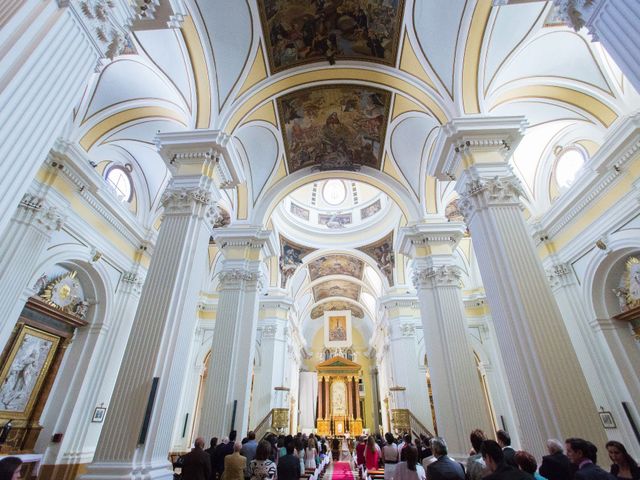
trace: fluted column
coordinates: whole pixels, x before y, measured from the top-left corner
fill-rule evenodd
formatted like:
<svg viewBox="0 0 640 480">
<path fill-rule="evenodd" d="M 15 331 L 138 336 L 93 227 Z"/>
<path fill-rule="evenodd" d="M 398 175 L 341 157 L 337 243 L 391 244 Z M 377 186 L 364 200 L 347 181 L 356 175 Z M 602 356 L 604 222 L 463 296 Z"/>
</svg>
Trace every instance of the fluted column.
<svg viewBox="0 0 640 480">
<path fill-rule="evenodd" d="M 433 172 L 442 179 L 457 179 L 455 187 L 460 195 L 459 207 L 470 229 L 498 340 L 519 423 L 521 447 L 537 455 L 543 454 L 545 439 L 577 436 L 589 439 L 601 448 L 606 439 L 596 408 L 558 307 L 552 294 L 523 216 L 520 198 L 522 190 L 507 161 L 523 134 L 526 124 L 523 117 L 480 117 L 453 120 L 444 126 L 437 142 Z"/>
<path fill-rule="evenodd" d="M 24 195 L 11 220 L 10 228 L 0 238 L 0 289 L 3 293 L 4 302 L 0 302 L 0 350 L 4 347 L 10 336 L 12 330 L 25 303 L 22 294 L 26 288 L 31 287 L 28 283 L 33 276 L 41 255 L 49 243 L 52 233 L 60 229 L 64 221 L 64 214 L 57 208 L 50 205 L 44 197 L 30 193 Z"/>
<path fill-rule="evenodd" d="M 463 224 L 453 222 L 417 225 L 404 228 L 400 234 L 401 250 L 411 257 L 414 271 L 413 280 L 418 296 L 424 335 L 425 348 L 428 359 L 434 406 L 439 433 L 447 439 L 450 451 L 455 455 L 463 455 L 468 449 L 468 435 L 474 429 L 479 428 L 485 431 L 491 431 L 490 417 L 486 410 L 483 391 L 478 376 L 468 335 L 463 303 L 459 268 L 455 263 L 454 253 L 465 229 Z"/>
<path fill-rule="evenodd" d="M 259 299 L 263 280 L 266 276 L 264 260 L 275 253 L 271 232 L 255 227 L 226 227 L 215 234 L 214 238 L 224 257 L 219 279 L 219 301 L 210 359 L 209 374 L 205 383 L 205 391 L 199 431 L 205 438 L 226 436 L 232 427 L 243 435 L 247 432 L 248 423 L 251 380 L 254 361 Z M 236 405 L 235 420 L 232 426 L 234 416 L 234 401 Z"/>
<path fill-rule="evenodd" d="M 208 150 L 193 150 L 190 145 L 185 145 L 189 155 L 168 154 L 165 145 L 160 151 L 174 177 L 163 196 L 164 215 L 151 263 L 113 394 L 93 463 L 89 467 L 84 479 L 136 478 L 141 480 L 152 479 L 172 479 L 173 475 L 167 457 L 183 384 L 185 379 L 184 368 L 197 322 L 197 302 L 201 285 L 208 268 L 208 245 L 213 225 L 218 218 L 216 206 L 220 184 L 211 177 L 221 159 L 214 158 Z M 144 419 L 147 414 L 148 428 L 145 438 L 140 436 Z M 154 401 L 150 398 L 153 380 L 157 379 Z"/>
</svg>

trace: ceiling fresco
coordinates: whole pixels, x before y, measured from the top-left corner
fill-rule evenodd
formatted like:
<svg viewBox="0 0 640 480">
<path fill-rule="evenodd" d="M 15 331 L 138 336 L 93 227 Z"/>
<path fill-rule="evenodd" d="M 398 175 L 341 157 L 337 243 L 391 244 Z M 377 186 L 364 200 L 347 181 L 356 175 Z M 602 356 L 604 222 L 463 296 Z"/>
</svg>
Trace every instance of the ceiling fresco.
<svg viewBox="0 0 640 480">
<path fill-rule="evenodd" d="M 258 0 L 270 67 L 273 73 L 292 67 L 311 62 L 328 61 L 331 65 L 337 60 L 365 60 L 391 65 L 395 64 L 403 15 L 404 0 L 298 0 Z"/>
<path fill-rule="evenodd" d="M 329 280 L 313 287 L 314 300 L 317 302 L 328 297 L 339 296 L 350 298 L 356 301 L 358 300 L 360 293 L 361 287 L 358 285 L 349 281 L 343 280 Z"/>
<path fill-rule="evenodd" d="M 371 244 L 359 248 L 357 249 L 369 255 L 375 260 L 378 267 L 386 277 L 389 282 L 389 285 L 393 285 L 393 272 L 395 265 L 395 257 L 393 249 L 393 233 L 389 233 L 385 238 Z"/>
<path fill-rule="evenodd" d="M 322 317 L 325 311 L 334 311 L 351 310 L 352 316 L 359 318 L 364 318 L 364 313 L 363 309 L 350 303 L 343 301 L 329 301 L 313 308 L 310 314 L 311 319 L 316 319 Z"/>
<path fill-rule="evenodd" d="M 364 269 L 364 262 L 349 255 L 330 255 L 328 256 L 323 256 L 309 263 L 308 267 L 311 281 L 313 281 L 323 276 L 334 275 L 348 275 L 362 280 Z"/>
<path fill-rule="evenodd" d="M 290 241 L 284 237 L 280 236 L 281 253 L 279 259 L 279 266 L 281 274 L 281 285 L 284 289 L 289 278 L 294 274 L 296 270 L 303 262 L 303 257 L 315 250 L 315 249 L 298 245 Z"/>
<path fill-rule="evenodd" d="M 380 170 L 391 96 L 390 92 L 369 87 L 340 85 L 329 87 L 316 87 L 294 92 L 277 99 L 287 158 L 289 174 L 306 167 L 313 167 L 320 170 L 358 170 L 362 165 Z"/>
</svg>

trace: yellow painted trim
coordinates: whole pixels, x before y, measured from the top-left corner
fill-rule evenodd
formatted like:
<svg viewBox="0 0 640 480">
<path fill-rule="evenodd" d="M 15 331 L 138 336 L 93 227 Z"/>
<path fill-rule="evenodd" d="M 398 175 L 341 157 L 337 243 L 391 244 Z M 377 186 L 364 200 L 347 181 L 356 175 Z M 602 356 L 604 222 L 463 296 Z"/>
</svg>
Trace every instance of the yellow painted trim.
<svg viewBox="0 0 640 480">
<path fill-rule="evenodd" d="M 237 193 L 238 202 L 237 211 L 237 220 L 246 220 L 248 217 L 248 190 L 246 182 L 237 185 L 236 189 Z"/>
<path fill-rule="evenodd" d="M 385 152 L 384 163 L 383 170 L 382 171 L 399 182 L 404 183 L 404 179 L 396 167 L 394 162 L 388 152 Z"/>
<path fill-rule="evenodd" d="M 599 144 L 591 140 L 585 139 L 584 140 L 580 140 L 576 142 L 578 144 L 585 148 L 586 151 L 588 152 L 589 156 L 593 156 L 599 150 L 600 146 Z"/>
<path fill-rule="evenodd" d="M 493 102 L 492 109 L 504 103 L 529 98 L 541 98 L 553 100 L 565 103 L 576 107 L 589 113 L 599 120 L 604 126 L 609 127 L 619 116 L 608 106 L 596 98 L 581 92 L 566 87 L 554 86 L 537 85 L 533 86 L 518 87 L 503 93 Z"/>
<path fill-rule="evenodd" d="M 150 106 L 148 107 L 140 107 L 128 109 L 117 113 L 99 122 L 86 132 L 79 142 L 82 148 L 88 151 L 94 146 L 96 142 L 106 134 L 114 129 L 131 122 L 145 118 L 166 118 L 174 120 L 182 125 L 187 126 L 187 122 L 183 116 L 176 112 L 164 107 Z"/>
<path fill-rule="evenodd" d="M 437 214 L 437 185 L 436 178 L 431 176 L 426 176 L 425 197 L 425 205 L 427 213 L 432 214 Z"/>
<path fill-rule="evenodd" d="M 256 84 L 268 77 L 265 60 L 261 43 L 259 43 L 256 56 L 255 55 L 254 61 L 246 78 L 237 95 L 240 96 Z"/>
<path fill-rule="evenodd" d="M 266 103 L 257 109 L 252 112 L 248 117 L 246 117 L 240 126 L 242 126 L 253 121 L 264 121 L 270 123 L 277 128 L 278 126 L 276 113 L 273 100 L 270 102 Z"/>
<path fill-rule="evenodd" d="M 436 91 L 436 86 L 420 62 L 410 41 L 408 34 L 405 32 L 400 62 L 399 66 L 400 70 L 404 71 L 418 78 L 431 87 Z"/>
<path fill-rule="evenodd" d="M 277 166 L 275 175 L 269 180 L 263 189 L 263 191 L 269 191 L 273 184 L 274 184 L 287 176 L 286 164 L 284 155 L 282 154 Z"/>
<path fill-rule="evenodd" d="M 478 0 L 472 16 L 471 25 L 465 46 L 462 75 L 462 85 L 463 107 L 466 114 L 480 113 L 480 107 L 478 95 L 478 83 L 480 56 L 482 43 L 492 7 L 492 2 L 489 0 Z"/>
<path fill-rule="evenodd" d="M 198 310 L 198 317 L 199 319 L 208 320 L 215 320 L 217 312 L 215 310 L 207 311 L 202 310 Z"/>
<path fill-rule="evenodd" d="M 419 105 L 406 97 L 397 93 L 395 96 L 391 118 L 393 120 L 404 113 L 412 111 L 421 112 L 425 112 L 424 108 Z"/>
<path fill-rule="evenodd" d="M 113 162 L 106 160 L 98 163 L 99 164 L 95 167 L 95 171 L 101 175 L 101 176 L 105 174 L 104 173 L 106 169 L 107 166 Z"/>
<path fill-rule="evenodd" d="M 193 71 L 196 89 L 197 103 L 196 128 L 208 128 L 210 124 L 211 114 L 211 84 L 209 76 L 205 54 L 194 22 L 191 16 L 185 16 L 181 29 L 189 55 Z"/>
<path fill-rule="evenodd" d="M 334 68 L 299 73 L 285 77 L 272 84 L 265 87 L 246 99 L 232 115 L 224 130 L 228 133 L 232 133 L 247 115 L 264 102 L 277 96 L 287 90 L 315 82 L 326 81 L 342 82 L 340 81 L 357 81 L 366 78 L 369 82 L 401 91 L 421 104 L 442 124 L 450 120 L 434 99 L 423 90 L 396 76 L 383 72 L 343 67 Z"/>
</svg>

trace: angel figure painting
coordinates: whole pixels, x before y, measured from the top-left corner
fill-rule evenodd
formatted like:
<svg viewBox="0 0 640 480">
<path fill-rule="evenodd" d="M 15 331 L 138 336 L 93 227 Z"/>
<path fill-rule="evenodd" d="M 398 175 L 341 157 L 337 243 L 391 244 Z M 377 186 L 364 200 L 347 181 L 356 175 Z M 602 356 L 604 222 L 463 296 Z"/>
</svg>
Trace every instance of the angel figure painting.
<svg viewBox="0 0 640 480">
<path fill-rule="evenodd" d="M 329 336 L 329 341 L 347 341 L 346 318 L 347 317 L 341 316 L 330 317 L 329 323 L 330 321 Z"/>
</svg>

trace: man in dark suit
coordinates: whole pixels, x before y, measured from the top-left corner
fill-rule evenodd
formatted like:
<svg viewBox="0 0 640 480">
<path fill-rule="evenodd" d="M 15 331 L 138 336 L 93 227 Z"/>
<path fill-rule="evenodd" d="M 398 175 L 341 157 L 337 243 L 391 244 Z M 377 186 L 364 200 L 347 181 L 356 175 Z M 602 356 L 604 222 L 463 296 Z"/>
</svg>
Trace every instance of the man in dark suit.
<svg viewBox="0 0 640 480">
<path fill-rule="evenodd" d="M 563 445 L 559 440 L 549 439 L 547 442 L 547 448 L 549 452 L 549 455 L 543 456 L 539 471 L 540 475 L 550 480 L 565 480 L 573 477 L 574 470 L 567 456 L 563 452 Z"/>
<path fill-rule="evenodd" d="M 506 431 L 502 430 L 497 430 L 496 435 L 497 443 L 502 447 L 505 464 L 506 463 L 518 469 L 515 459 L 515 450 L 511 446 L 511 440 L 510 436 Z"/>
<path fill-rule="evenodd" d="M 568 458 L 573 465 L 577 466 L 577 470 L 574 476 L 574 480 L 614 480 L 617 478 L 604 470 L 596 464 L 597 460 L 597 447 L 590 442 L 579 438 L 567 438 L 565 442 Z"/>
<path fill-rule="evenodd" d="M 293 454 L 295 449 L 293 439 L 286 443 L 286 455 L 282 456 L 278 461 L 277 468 L 277 480 L 298 480 L 302 474 L 300 464 L 300 459 Z"/>
<path fill-rule="evenodd" d="M 211 465 L 210 455 L 203 450 L 205 443 L 203 438 L 198 437 L 195 441 L 193 450 L 183 457 L 182 470 L 182 474 L 181 478 L 184 480 L 209 480 L 212 472 Z"/>
<path fill-rule="evenodd" d="M 501 446 L 496 442 L 492 440 L 485 440 L 481 446 L 481 454 L 486 466 L 490 473 L 484 480 L 532 480 L 535 478 L 532 475 L 510 465 L 505 462 L 503 450 Z"/>
<path fill-rule="evenodd" d="M 435 462 L 428 465 L 426 473 L 429 480 L 465 480 L 465 474 L 464 469 L 461 464 L 457 462 L 448 456 L 448 450 L 445 441 L 440 437 L 433 437 L 430 442 L 433 456 L 437 458 Z"/>
</svg>

